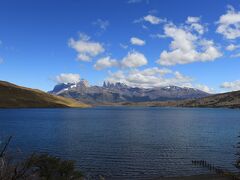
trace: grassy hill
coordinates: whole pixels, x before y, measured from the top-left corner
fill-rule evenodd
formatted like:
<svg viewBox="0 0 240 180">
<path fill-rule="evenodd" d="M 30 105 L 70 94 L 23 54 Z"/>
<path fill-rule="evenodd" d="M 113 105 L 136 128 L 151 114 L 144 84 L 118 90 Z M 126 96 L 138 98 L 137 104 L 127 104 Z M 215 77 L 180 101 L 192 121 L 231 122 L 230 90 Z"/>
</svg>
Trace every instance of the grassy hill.
<svg viewBox="0 0 240 180">
<path fill-rule="evenodd" d="M 213 95 L 202 98 L 194 99 L 190 100 L 170 101 L 161 101 L 143 102 L 131 103 L 133 102 L 120 103 L 117 105 L 130 106 L 147 106 L 166 107 L 166 106 L 173 107 L 213 107 L 211 108 L 217 107 L 236 108 L 240 108 L 240 91 L 233 91 L 235 92 L 231 92 Z"/>
<path fill-rule="evenodd" d="M 76 101 L 71 99 L 52 95 L 36 89 L 32 89 L 15 85 L 4 81 L 0 81 L 0 108 L 47 108 L 68 107 L 88 107 L 88 105 Z"/>
<path fill-rule="evenodd" d="M 193 100 L 185 101 L 182 102 L 178 104 L 179 106 L 194 107 L 223 107 L 236 108 L 240 108 L 240 91 L 234 91 L 232 92 L 231 92 L 219 94 L 214 95 L 203 98 Z"/>
</svg>

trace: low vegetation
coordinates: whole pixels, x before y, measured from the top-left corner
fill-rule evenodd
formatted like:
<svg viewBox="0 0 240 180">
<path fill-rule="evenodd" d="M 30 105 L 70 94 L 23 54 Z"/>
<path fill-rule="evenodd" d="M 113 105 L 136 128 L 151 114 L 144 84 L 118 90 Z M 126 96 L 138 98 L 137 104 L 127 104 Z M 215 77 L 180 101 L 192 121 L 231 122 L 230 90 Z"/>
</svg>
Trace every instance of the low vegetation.
<svg viewBox="0 0 240 180">
<path fill-rule="evenodd" d="M 170 101 L 161 101 L 141 102 L 128 102 L 120 103 L 117 105 L 130 106 L 139 106 L 158 107 L 203 107 L 218 108 L 222 107 L 231 108 L 240 108 L 240 91 L 233 91 L 235 92 L 231 92 L 213 95 L 207 97 L 195 99 L 188 100 Z"/>
<path fill-rule="evenodd" d="M 75 164 L 74 161 L 67 160 L 63 160 L 57 157 L 51 156 L 47 154 L 33 154 L 25 159 L 23 160 L 15 160 L 18 158 L 11 158 L 6 154 L 7 147 L 11 139 L 11 136 L 8 140 L 0 150 L 0 179 L 3 180 L 83 180 L 83 174 L 75 168 Z"/>
<path fill-rule="evenodd" d="M 193 100 L 185 101 L 184 102 L 180 104 L 180 106 L 193 107 L 221 107 L 236 108 L 240 108 L 240 91 L 233 91 L 235 92 L 231 92 L 219 94 L 214 95 L 202 98 Z"/>
<path fill-rule="evenodd" d="M 76 101 L 72 99 L 51 95 L 42 91 L 23 87 L 12 84 L 7 82 L 1 81 L 0 82 L 0 108 L 47 108 L 68 107 L 88 107 L 88 105 Z"/>
</svg>

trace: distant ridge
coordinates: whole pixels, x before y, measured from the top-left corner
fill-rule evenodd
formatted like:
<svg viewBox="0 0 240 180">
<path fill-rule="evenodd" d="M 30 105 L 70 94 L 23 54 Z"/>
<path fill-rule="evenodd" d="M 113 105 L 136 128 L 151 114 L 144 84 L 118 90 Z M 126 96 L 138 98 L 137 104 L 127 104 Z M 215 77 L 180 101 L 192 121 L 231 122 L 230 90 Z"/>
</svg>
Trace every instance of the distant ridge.
<svg viewBox="0 0 240 180">
<path fill-rule="evenodd" d="M 214 95 L 198 99 L 193 100 L 185 101 L 179 104 L 179 106 L 192 107 L 219 107 L 236 108 L 240 108 L 240 91 L 232 91 L 234 92 L 230 92 L 219 94 Z"/>
<path fill-rule="evenodd" d="M 122 103 L 119 105 L 132 106 L 145 106 L 164 107 L 168 106 L 171 107 L 197 107 L 222 108 L 220 107 L 227 108 L 240 108 L 240 91 L 232 91 L 234 92 L 229 92 L 220 94 L 212 95 L 207 97 L 195 99 L 187 100 L 172 101 L 168 101 L 148 102 L 144 102 L 134 103 L 130 102 Z"/>
<path fill-rule="evenodd" d="M 77 107 L 88 107 L 88 105 L 76 101 L 68 98 L 60 97 L 53 95 L 51 95 L 42 91 L 19 86 L 4 81 L 0 81 L 0 108 L 46 108 Z"/>
<path fill-rule="evenodd" d="M 104 82 L 102 86 L 90 86 L 86 80 L 82 80 L 77 83 L 64 83 L 56 85 L 53 90 L 48 93 L 61 96 L 75 99 L 75 100 L 90 104 L 102 104 L 128 102 L 141 102 L 164 101 L 172 101 L 179 100 L 192 99 L 204 97 L 211 95 L 198 89 L 184 87 L 172 86 L 159 87 L 149 88 L 131 87 L 123 83 L 118 82 L 116 83 Z"/>
</svg>

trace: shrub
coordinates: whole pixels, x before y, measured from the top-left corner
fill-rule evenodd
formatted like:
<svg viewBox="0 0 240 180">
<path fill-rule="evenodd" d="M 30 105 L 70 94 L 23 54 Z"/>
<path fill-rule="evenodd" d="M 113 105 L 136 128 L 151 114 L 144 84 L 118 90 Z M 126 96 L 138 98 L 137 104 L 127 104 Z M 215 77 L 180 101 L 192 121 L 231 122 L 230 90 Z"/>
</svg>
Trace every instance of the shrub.
<svg viewBox="0 0 240 180">
<path fill-rule="evenodd" d="M 0 180 L 79 180 L 83 179 L 83 175 L 80 171 L 76 170 L 74 161 L 67 160 L 63 160 L 60 158 L 46 154 L 33 154 L 25 159 L 20 161 L 10 157 L 5 153 L 8 145 L 10 143 L 11 137 L 7 141 L 7 143 L 3 146 L 2 151 L 0 147 Z"/>
</svg>

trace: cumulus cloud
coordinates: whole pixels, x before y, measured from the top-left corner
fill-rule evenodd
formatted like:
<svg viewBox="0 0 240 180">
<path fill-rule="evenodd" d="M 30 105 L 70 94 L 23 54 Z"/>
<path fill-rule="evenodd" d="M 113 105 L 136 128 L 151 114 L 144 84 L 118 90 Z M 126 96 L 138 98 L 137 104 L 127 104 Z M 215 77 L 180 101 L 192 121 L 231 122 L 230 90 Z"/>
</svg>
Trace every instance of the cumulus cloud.
<svg viewBox="0 0 240 180">
<path fill-rule="evenodd" d="M 136 37 L 132 37 L 130 40 L 131 44 L 141 46 L 145 45 L 145 41 L 141 39 Z"/>
<path fill-rule="evenodd" d="M 193 87 L 203 91 L 208 93 L 211 94 L 215 93 L 216 92 L 214 88 L 211 88 L 206 85 L 201 84 L 197 84 Z"/>
<path fill-rule="evenodd" d="M 196 17 L 188 16 L 187 21 L 185 22 L 190 23 L 198 23 L 200 21 L 200 17 Z"/>
<path fill-rule="evenodd" d="M 104 80 L 114 83 L 120 82 L 132 87 L 151 88 L 157 87 L 174 86 L 193 88 L 195 88 L 203 91 L 209 93 L 215 93 L 215 90 L 203 84 L 194 84 L 193 79 L 190 77 L 183 75 L 182 73 L 165 68 L 151 67 L 153 68 L 148 68 L 141 70 L 136 69 L 132 69 L 129 71 L 124 71 L 120 70 L 116 72 L 112 73 L 113 72 L 109 72 L 109 76 Z"/>
<path fill-rule="evenodd" d="M 118 60 L 112 59 L 108 56 L 109 57 L 105 57 L 100 59 L 95 63 L 94 68 L 97 70 L 101 70 L 107 68 L 114 67 L 119 65 L 117 61 Z"/>
<path fill-rule="evenodd" d="M 200 61 L 204 62 L 207 61 L 213 61 L 223 55 L 221 53 L 217 48 L 212 40 L 203 39 L 199 34 L 201 34 L 200 32 L 194 33 L 192 31 L 188 26 L 180 27 L 178 27 L 171 23 L 164 26 L 164 35 L 173 39 L 170 44 L 170 51 L 168 51 L 164 50 L 160 55 L 160 57 L 158 61 L 157 61 L 160 65 L 164 65 L 169 66 L 179 64 L 185 64 Z M 187 19 L 191 22 L 195 22 L 197 20 L 191 19 Z"/>
<path fill-rule="evenodd" d="M 55 81 L 60 84 L 61 83 L 76 83 L 80 81 L 80 75 L 78 74 L 67 73 L 63 73 L 61 74 L 57 76 L 56 75 Z"/>
<path fill-rule="evenodd" d="M 216 32 L 221 34 L 227 39 L 235 39 L 239 37 L 240 37 L 240 12 L 235 10 L 232 6 L 228 6 L 227 12 L 225 14 L 221 15 L 217 23 L 218 23 L 218 26 Z"/>
<path fill-rule="evenodd" d="M 99 27 L 101 29 L 105 31 L 109 25 L 110 24 L 109 21 L 100 19 L 97 19 L 94 23 L 93 21 L 93 25 L 95 25 Z"/>
<path fill-rule="evenodd" d="M 189 16 L 186 21 L 186 23 L 190 25 L 190 28 L 196 31 L 200 34 L 204 34 L 205 31 L 205 27 L 201 24 L 200 23 L 200 17 L 193 17 Z"/>
<path fill-rule="evenodd" d="M 240 47 L 239 45 L 229 44 L 226 48 L 226 50 L 231 51 L 233 51 Z"/>
<path fill-rule="evenodd" d="M 135 68 L 146 65 L 148 62 L 146 58 L 142 53 L 135 51 L 130 51 L 126 56 L 121 59 L 123 60 L 117 61 L 116 59 L 112 59 L 108 56 L 100 59 L 95 63 L 94 67 L 96 70 L 100 70 L 113 67 L 116 67 L 124 69 L 127 68 Z"/>
<path fill-rule="evenodd" d="M 143 56 L 145 55 L 136 51 L 131 51 L 133 52 L 130 52 L 122 59 L 121 64 L 123 67 L 134 68 L 142 66 L 147 64 L 148 62 L 145 56 Z"/>
<path fill-rule="evenodd" d="M 233 91 L 235 91 L 240 90 L 240 80 L 235 80 L 237 81 L 229 82 L 225 82 L 219 87 Z"/>
<path fill-rule="evenodd" d="M 77 40 L 70 38 L 68 42 L 69 47 L 73 48 L 78 53 L 77 58 L 78 60 L 85 61 L 91 61 L 92 58 L 96 56 L 105 51 L 103 45 L 98 42 L 91 41 L 89 36 L 88 36 L 84 34 L 80 34 L 80 38 Z"/>
<path fill-rule="evenodd" d="M 109 76 L 106 80 L 106 81 L 113 82 L 121 82 L 133 87 L 137 87 L 148 88 L 166 86 L 172 85 L 183 86 L 189 86 L 189 85 L 192 81 L 193 80 L 189 77 L 182 75 L 180 72 L 176 71 L 175 72 L 169 69 L 165 69 L 165 68 L 162 69 L 155 67 L 151 68 L 149 68 L 142 70 L 133 69 L 129 71 L 118 71 L 114 73 L 110 72 L 109 71 Z"/>
<path fill-rule="evenodd" d="M 148 14 L 150 15 L 148 15 L 144 17 L 143 16 L 143 20 L 155 25 L 158 24 L 162 23 L 160 22 L 165 22 L 165 20 L 155 16 Z"/>
</svg>

